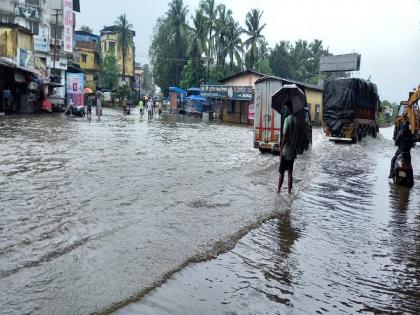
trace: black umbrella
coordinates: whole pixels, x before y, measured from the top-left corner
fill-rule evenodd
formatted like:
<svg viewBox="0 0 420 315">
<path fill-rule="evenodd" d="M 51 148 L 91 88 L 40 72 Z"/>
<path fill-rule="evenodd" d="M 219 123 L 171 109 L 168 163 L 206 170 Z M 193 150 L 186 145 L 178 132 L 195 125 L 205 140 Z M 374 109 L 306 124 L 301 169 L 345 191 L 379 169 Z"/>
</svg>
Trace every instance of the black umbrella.
<svg viewBox="0 0 420 315">
<path fill-rule="evenodd" d="M 297 85 L 293 84 L 289 84 L 287 85 L 283 85 L 281 89 L 276 92 L 272 97 L 272 108 L 276 110 L 277 112 L 282 113 L 282 107 L 285 105 L 286 101 L 291 101 L 293 105 L 293 112 L 295 113 L 307 106 L 306 95 Z"/>
</svg>

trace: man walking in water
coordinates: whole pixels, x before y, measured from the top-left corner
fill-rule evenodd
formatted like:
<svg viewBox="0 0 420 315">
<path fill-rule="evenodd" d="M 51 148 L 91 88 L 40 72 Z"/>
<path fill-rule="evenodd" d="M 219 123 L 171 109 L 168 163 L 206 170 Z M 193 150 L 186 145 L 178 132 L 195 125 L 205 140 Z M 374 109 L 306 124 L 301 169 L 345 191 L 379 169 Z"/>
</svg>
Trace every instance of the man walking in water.
<svg viewBox="0 0 420 315">
<path fill-rule="evenodd" d="M 153 114 L 153 102 L 151 98 L 149 97 L 148 101 L 147 102 L 148 118 L 149 121 L 152 120 Z"/>
<path fill-rule="evenodd" d="M 280 194 L 284 178 L 284 174 L 287 169 L 288 173 L 288 193 L 291 194 L 293 181 L 293 169 L 295 158 L 296 160 L 297 124 L 298 124 L 297 119 L 293 113 L 293 105 L 291 101 L 286 101 L 285 106 L 287 106 L 289 112 L 289 116 L 284 120 L 283 135 L 280 150 L 280 154 L 281 160 L 279 170 L 280 173 L 278 187 L 278 192 Z"/>
</svg>

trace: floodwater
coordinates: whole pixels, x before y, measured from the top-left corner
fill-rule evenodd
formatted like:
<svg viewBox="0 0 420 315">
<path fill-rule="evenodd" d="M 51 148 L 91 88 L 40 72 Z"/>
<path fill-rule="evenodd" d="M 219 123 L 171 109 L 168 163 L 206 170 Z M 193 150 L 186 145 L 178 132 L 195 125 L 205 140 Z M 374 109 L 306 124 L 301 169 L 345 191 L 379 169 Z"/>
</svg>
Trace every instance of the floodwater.
<svg viewBox="0 0 420 315">
<path fill-rule="evenodd" d="M 289 314 L 420 313 L 420 177 L 419 148 L 413 149 L 412 153 L 416 184 L 412 190 L 394 186 L 386 180 L 393 151 L 392 128 L 384 130 L 378 139 L 368 139 L 359 145 L 338 145 L 325 142 L 317 131 L 312 153 L 304 157 L 309 165 L 310 176 L 306 188 L 296 196 L 295 201 L 288 210 L 249 233 L 238 242 L 234 249 L 208 262 L 191 264 L 180 272 L 175 274 L 160 287 L 152 291 L 139 301 L 119 310 L 117 314 Z"/>
<path fill-rule="evenodd" d="M 30 313 L 35 314 L 84 314 L 115 311 L 125 314 L 248 314 L 255 314 L 376 311 L 419 312 L 420 272 L 420 180 L 419 149 L 412 150 L 416 184 L 411 191 L 395 187 L 385 179 L 394 149 L 388 134 L 353 146 L 337 145 L 324 141 L 320 131 L 314 131 L 314 148 L 297 161 L 295 193 L 292 197 L 276 194 L 278 158 L 260 154 L 252 148 L 252 132 L 249 128 L 216 124 L 204 124 L 171 116 L 149 122 L 140 120 L 138 115 L 124 116 L 118 111 L 105 109 L 102 120 L 68 119 L 60 115 L 2 117 L 0 121 L 0 306 L 2 314 Z"/>
</svg>

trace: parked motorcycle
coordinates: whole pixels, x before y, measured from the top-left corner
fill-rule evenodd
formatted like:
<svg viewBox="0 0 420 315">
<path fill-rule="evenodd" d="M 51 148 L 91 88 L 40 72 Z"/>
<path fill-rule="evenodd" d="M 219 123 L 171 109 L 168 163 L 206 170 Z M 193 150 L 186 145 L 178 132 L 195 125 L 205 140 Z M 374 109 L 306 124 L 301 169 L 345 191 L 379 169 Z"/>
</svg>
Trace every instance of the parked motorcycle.
<svg viewBox="0 0 420 315">
<path fill-rule="evenodd" d="M 412 188 L 414 184 L 413 169 L 411 163 L 411 159 L 409 153 L 403 152 L 397 157 L 394 168 L 394 175 L 393 179 L 395 184 L 404 186 Z"/>
<path fill-rule="evenodd" d="M 86 113 L 84 107 L 82 106 L 78 107 L 73 107 L 73 115 L 77 117 L 85 117 Z"/>
</svg>

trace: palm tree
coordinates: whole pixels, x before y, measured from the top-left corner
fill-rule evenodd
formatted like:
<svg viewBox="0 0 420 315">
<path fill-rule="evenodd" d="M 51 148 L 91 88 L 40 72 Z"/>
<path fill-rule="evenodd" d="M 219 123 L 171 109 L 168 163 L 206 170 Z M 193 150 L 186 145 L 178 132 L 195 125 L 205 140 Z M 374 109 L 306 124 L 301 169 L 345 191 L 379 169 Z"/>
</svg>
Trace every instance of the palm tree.
<svg viewBox="0 0 420 315">
<path fill-rule="evenodd" d="M 244 30 L 240 27 L 239 23 L 232 20 L 230 24 L 227 29 L 226 44 L 226 52 L 229 57 L 230 65 L 230 70 L 233 70 L 234 58 L 235 58 L 238 64 L 242 64 L 242 60 L 241 56 L 244 52 L 241 36 Z"/>
<path fill-rule="evenodd" d="M 311 51 L 310 53 L 308 42 L 304 40 L 297 40 L 295 45 L 291 47 L 290 52 L 291 74 L 293 79 L 303 81 L 308 78 L 308 63 L 311 57 Z"/>
<path fill-rule="evenodd" d="M 222 4 L 218 6 L 218 17 L 215 23 L 215 31 L 217 39 L 215 46 L 217 60 L 217 64 L 224 66 L 225 64 L 227 52 L 226 47 L 228 28 L 232 23 L 234 23 L 232 15 L 232 11 L 230 9 L 226 9 L 226 6 Z"/>
<path fill-rule="evenodd" d="M 323 48 L 323 44 L 322 40 L 315 39 L 309 46 L 310 53 L 312 61 L 311 64 L 312 62 L 310 69 L 311 75 L 314 76 L 318 74 L 319 73 L 317 73 L 319 69 L 321 56 L 325 54 L 325 52 Z"/>
<path fill-rule="evenodd" d="M 260 25 L 263 12 L 257 9 L 253 9 L 246 15 L 246 28 L 244 31 L 249 37 L 245 42 L 246 47 L 249 48 L 250 46 L 250 67 L 254 69 L 257 58 L 258 52 L 258 47 L 259 41 L 265 39 L 264 35 L 262 35 L 262 32 L 266 25 L 267 24 Z"/>
<path fill-rule="evenodd" d="M 207 18 L 208 27 L 209 35 L 208 33 L 209 38 L 208 43 L 209 43 L 208 56 L 208 69 L 207 69 L 209 72 L 209 67 L 210 59 L 213 58 L 214 48 L 214 43 L 213 32 L 216 26 L 215 25 L 217 17 L 218 9 L 218 8 L 215 3 L 215 0 L 202 0 L 200 6 L 203 10 Z"/>
<path fill-rule="evenodd" d="M 116 28 L 118 45 L 121 50 L 122 54 L 122 74 L 123 80 L 125 83 L 125 64 L 127 53 L 129 49 L 133 42 L 133 25 L 129 23 L 127 19 L 126 14 L 123 14 L 118 17 L 114 24 Z"/>
<path fill-rule="evenodd" d="M 190 42 L 188 50 L 189 55 L 193 56 L 195 60 L 195 76 L 196 84 L 199 83 L 199 71 L 202 65 L 202 57 L 203 53 L 207 53 L 207 35 L 208 31 L 207 27 L 206 18 L 202 9 L 198 9 L 196 13 L 195 17 L 192 18 L 193 26 L 190 30 L 191 34 Z"/>
<path fill-rule="evenodd" d="M 179 64 L 180 52 L 182 45 L 186 42 L 186 38 L 187 22 L 186 22 L 188 11 L 189 13 L 188 7 L 183 5 L 183 0 L 173 0 L 169 5 L 167 16 L 169 24 L 170 34 L 168 34 L 170 40 L 175 46 L 176 69 L 175 78 L 176 84 L 179 84 L 180 70 Z"/>
</svg>

